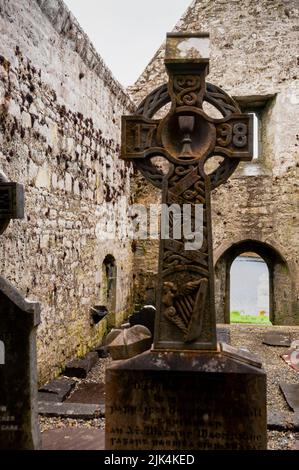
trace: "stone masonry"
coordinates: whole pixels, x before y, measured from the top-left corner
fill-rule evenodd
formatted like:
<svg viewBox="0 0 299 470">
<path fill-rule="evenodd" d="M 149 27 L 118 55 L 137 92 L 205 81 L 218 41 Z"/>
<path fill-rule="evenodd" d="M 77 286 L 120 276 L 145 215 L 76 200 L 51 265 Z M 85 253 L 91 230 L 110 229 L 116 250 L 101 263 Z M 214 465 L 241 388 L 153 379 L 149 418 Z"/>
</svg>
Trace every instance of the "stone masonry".
<svg viewBox="0 0 299 470">
<path fill-rule="evenodd" d="M 1 273 L 28 297 L 39 301 L 42 305 L 41 322 L 38 333 L 38 352 L 39 378 L 41 382 L 58 373 L 67 359 L 81 355 L 99 343 L 106 329 L 106 319 L 91 327 L 90 307 L 104 303 L 102 287 L 102 264 L 107 253 L 114 257 L 117 268 L 116 323 L 120 324 L 130 307 L 132 279 L 132 252 L 130 242 L 104 242 L 97 239 L 98 208 L 103 201 L 114 202 L 121 196 L 129 196 L 131 169 L 118 159 L 120 136 L 120 116 L 132 111 L 132 104 L 125 92 L 115 80 L 72 15 L 60 0 L 0 0 L 0 167 L 9 179 L 25 185 L 25 220 L 12 222 L 0 241 Z"/>
</svg>

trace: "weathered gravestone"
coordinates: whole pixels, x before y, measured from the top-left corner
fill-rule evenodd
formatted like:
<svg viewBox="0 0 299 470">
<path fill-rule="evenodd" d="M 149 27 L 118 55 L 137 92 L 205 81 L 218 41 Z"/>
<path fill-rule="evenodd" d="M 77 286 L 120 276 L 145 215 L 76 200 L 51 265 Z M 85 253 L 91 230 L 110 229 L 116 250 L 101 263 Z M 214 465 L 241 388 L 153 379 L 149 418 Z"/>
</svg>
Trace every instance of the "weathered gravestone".
<svg viewBox="0 0 299 470">
<path fill-rule="evenodd" d="M 219 88 L 205 82 L 209 64 L 209 38 L 207 34 L 170 34 L 167 39 L 165 63 L 170 81 L 152 92 L 139 107 L 135 116 L 122 117 L 122 158 L 131 160 L 150 182 L 162 190 L 162 202 L 168 207 L 175 204 L 182 208 L 189 204 L 191 217 L 191 227 L 196 227 L 196 215 L 199 204 L 203 211 L 203 227 L 201 244 L 192 243 L 191 230 L 185 232 L 185 223 L 182 217 L 170 218 L 170 238 L 161 236 L 154 344 L 152 350 L 134 358 L 114 364 L 106 370 L 106 448 L 111 450 L 140 449 L 151 450 L 174 449 L 266 449 L 266 376 L 258 360 L 224 344 L 217 344 L 216 331 L 210 194 L 212 190 L 227 181 L 242 160 L 250 160 L 252 156 L 252 121 L 250 115 L 242 114 L 235 101 Z M 223 118 L 215 119 L 206 114 L 202 107 L 205 101 L 222 113 Z M 214 156 L 223 158 L 218 167 L 208 174 L 206 163 Z M 162 119 L 153 119 L 154 115 L 171 100 L 170 112 Z M 163 157 L 169 166 L 167 173 L 154 164 L 156 156 Z M 173 236 L 175 225 L 181 225 L 181 237 Z M 193 232 L 195 242 L 201 239 Z"/>
<path fill-rule="evenodd" d="M 37 409 L 37 376 L 36 353 L 36 329 L 40 321 L 40 305 L 35 302 L 29 302 L 9 283 L 0 276 L 0 449 L 15 450 L 39 449 L 40 443 Z M 22 185 L 13 182 L 9 182 L 4 173 L 0 171 L 0 235 L 6 229 L 11 219 L 24 218 L 24 189 Z"/>
<path fill-rule="evenodd" d="M 0 340 L 3 348 L 2 361 L 0 357 L 0 449 L 16 450 L 39 449 L 40 443 L 37 409 L 37 376 L 36 353 L 36 330 L 40 320 L 40 305 L 36 302 L 29 302 L 10 284 L 0 276 Z"/>
</svg>

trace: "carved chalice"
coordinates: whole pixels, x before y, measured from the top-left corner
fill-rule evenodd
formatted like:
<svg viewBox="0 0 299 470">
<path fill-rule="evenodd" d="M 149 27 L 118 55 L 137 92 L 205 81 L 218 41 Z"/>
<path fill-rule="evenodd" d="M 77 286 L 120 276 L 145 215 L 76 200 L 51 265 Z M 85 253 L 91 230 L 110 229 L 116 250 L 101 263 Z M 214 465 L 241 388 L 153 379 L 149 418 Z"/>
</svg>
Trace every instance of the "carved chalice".
<svg viewBox="0 0 299 470">
<path fill-rule="evenodd" d="M 184 136 L 181 142 L 183 146 L 182 151 L 179 157 L 180 160 L 189 160 L 193 158 L 193 154 L 191 144 L 192 144 L 191 133 L 193 132 L 195 124 L 195 120 L 194 116 L 179 116 L 178 118 L 178 122 L 180 130 Z"/>
</svg>

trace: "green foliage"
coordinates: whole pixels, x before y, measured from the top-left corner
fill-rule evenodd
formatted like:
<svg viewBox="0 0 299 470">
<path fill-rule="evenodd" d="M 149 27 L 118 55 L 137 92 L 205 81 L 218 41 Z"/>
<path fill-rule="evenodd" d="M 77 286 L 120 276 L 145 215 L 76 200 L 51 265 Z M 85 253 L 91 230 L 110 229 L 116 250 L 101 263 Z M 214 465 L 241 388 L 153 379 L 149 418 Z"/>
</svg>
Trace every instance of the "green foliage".
<svg viewBox="0 0 299 470">
<path fill-rule="evenodd" d="M 231 323 L 242 323 L 255 324 L 268 325 L 272 325 L 268 317 L 269 316 L 249 315 L 243 315 L 238 311 L 232 311 L 230 314 L 230 319 Z"/>
</svg>

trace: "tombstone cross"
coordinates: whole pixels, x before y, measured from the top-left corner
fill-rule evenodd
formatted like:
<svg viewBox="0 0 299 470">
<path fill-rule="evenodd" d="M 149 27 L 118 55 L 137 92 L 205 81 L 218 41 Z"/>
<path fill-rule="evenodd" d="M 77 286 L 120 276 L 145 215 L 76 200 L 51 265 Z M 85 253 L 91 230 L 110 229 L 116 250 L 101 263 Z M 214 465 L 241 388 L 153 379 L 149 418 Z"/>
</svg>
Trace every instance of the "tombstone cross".
<svg viewBox="0 0 299 470">
<path fill-rule="evenodd" d="M 163 85 L 148 95 L 138 108 L 136 115 L 122 117 L 122 143 L 121 158 L 132 161 L 148 181 L 162 190 L 162 202 L 168 206 L 190 204 L 192 209 L 191 214 L 194 219 L 195 206 L 200 203 L 203 207 L 203 244 L 199 250 L 187 250 L 185 243 L 187 239 L 182 234 L 181 239 L 161 239 L 157 292 L 157 312 L 155 328 L 154 350 L 172 349 L 177 350 L 203 349 L 208 350 L 217 350 L 216 330 L 210 194 L 213 189 L 226 182 L 241 161 L 251 160 L 253 143 L 251 115 L 242 114 L 236 102 L 218 87 L 205 82 L 209 67 L 209 35 L 205 33 L 197 34 L 176 33 L 167 35 L 165 63 L 169 77 L 168 85 Z M 205 101 L 219 110 L 223 118 L 215 119 L 206 114 L 202 107 Z M 221 157 L 222 161 L 216 169 L 209 174 L 205 170 L 207 161 L 214 156 Z M 156 156 L 164 157 L 170 166 L 166 175 L 154 162 Z M 156 113 L 171 100 L 170 112 L 163 119 L 153 119 Z"/>
</svg>

